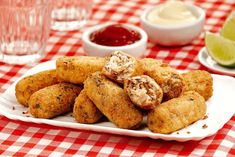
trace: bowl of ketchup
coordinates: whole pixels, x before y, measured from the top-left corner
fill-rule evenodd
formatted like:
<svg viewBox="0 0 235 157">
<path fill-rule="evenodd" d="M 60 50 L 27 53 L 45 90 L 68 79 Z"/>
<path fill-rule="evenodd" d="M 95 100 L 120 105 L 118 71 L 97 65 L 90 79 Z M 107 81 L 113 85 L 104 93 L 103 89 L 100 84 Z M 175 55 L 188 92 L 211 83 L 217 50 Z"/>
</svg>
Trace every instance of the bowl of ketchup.
<svg viewBox="0 0 235 157">
<path fill-rule="evenodd" d="M 103 56 L 101 57 L 107 56 L 114 51 L 119 51 L 117 50 L 123 51 L 133 56 L 138 57 L 142 57 L 144 54 L 146 50 L 147 40 L 147 34 L 140 28 L 136 26 L 127 24 L 112 24 L 108 23 L 110 24 L 103 24 L 92 27 L 89 28 L 85 30 L 82 36 L 83 46 L 84 51 L 89 55 L 92 56 Z"/>
</svg>

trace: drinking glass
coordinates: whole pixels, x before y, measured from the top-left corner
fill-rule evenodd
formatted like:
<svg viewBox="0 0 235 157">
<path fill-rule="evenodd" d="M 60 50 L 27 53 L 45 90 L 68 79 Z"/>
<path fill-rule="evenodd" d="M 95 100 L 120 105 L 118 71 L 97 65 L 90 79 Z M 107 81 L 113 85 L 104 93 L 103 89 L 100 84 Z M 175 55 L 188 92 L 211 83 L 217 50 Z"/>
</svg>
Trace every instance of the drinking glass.
<svg viewBox="0 0 235 157">
<path fill-rule="evenodd" d="M 86 23 L 91 13 L 92 5 L 92 0 L 54 0 L 53 3 L 53 8 L 51 18 L 52 16 L 52 23 L 51 28 L 54 30 L 65 31 L 69 31 L 78 29 Z"/>
<path fill-rule="evenodd" d="M 49 32 L 50 24 L 50 18 L 52 6 L 49 0 L 1 0 L 0 3 L 0 61 L 12 64 L 18 64 L 33 63 L 42 57 L 46 46 Z"/>
</svg>

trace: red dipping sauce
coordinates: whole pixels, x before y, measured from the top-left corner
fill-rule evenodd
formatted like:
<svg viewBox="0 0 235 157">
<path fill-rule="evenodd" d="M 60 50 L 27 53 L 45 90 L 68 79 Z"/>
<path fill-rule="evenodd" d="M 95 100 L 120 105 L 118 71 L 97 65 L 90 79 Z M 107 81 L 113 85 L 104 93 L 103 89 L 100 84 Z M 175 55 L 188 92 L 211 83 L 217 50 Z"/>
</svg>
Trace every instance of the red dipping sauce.
<svg viewBox="0 0 235 157">
<path fill-rule="evenodd" d="M 110 25 L 97 31 L 92 33 L 90 36 L 90 40 L 95 43 L 100 45 L 107 46 L 123 46 L 132 44 L 139 40 L 140 40 L 141 37 L 139 33 L 124 26 L 120 24 L 113 24 L 115 25 Z"/>
</svg>

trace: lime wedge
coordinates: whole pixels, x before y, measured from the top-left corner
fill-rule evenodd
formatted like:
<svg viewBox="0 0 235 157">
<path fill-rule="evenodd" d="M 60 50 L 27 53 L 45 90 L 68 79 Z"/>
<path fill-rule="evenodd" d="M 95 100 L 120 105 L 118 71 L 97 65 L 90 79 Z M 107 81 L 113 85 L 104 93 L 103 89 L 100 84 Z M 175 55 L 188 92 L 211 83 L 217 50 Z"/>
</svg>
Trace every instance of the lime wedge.
<svg viewBox="0 0 235 157">
<path fill-rule="evenodd" d="M 218 35 L 211 33 L 207 32 L 205 38 L 205 43 L 208 53 L 215 61 L 224 66 L 231 67 L 235 67 L 235 42 Z"/>
<path fill-rule="evenodd" d="M 231 12 L 230 14 L 225 21 L 222 28 L 221 33 L 222 36 L 228 39 L 235 41 L 235 11 Z"/>
</svg>

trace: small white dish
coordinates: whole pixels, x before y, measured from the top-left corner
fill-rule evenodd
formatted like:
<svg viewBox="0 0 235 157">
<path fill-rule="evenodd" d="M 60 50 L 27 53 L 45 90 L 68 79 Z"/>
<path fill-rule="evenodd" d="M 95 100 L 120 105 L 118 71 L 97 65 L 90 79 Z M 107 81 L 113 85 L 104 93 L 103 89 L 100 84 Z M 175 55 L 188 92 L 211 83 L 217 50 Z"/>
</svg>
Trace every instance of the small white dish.
<svg viewBox="0 0 235 157">
<path fill-rule="evenodd" d="M 147 33 L 149 38 L 153 43 L 165 46 L 179 46 L 187 44 L 191 42 L 199 36 L 202 31 L 204 25 L 205 19 L 205 14 L 204 10 L 194 5 L 190 4 L 185 4 L 186 6 L 197 18 L 195 21 L 189 23 L 177 25 L 166 26 L 161 24 L 154 24 L 148 21 L 147 17 L 150 12 L 158 6 L 152 6 L 146 9 L 143 13 L 141 17 L 141 26 Z"/>
<path fill-rule="evenodd" d="M 215 75 L 213 73 L 213 96 L 206 102 L 207 106 L 207 114 L 208 118 L 200 120 L 192 124 L 185 128 L 170 134 L 164 134 L 154 133 L 149 130 L 146 126 L 141 128 L 137 130 L 131 130 L 118 128 L 112 123 L 108 121 L 99 122 L 95 124 L 83 124 L 76 122 L 70 113 L 50 119 L 35 118 L 30 115 L 27 111 L 28 109 L 19 104 L 16 99 L 15 94 L 15 86 L 17 81 L 6 90 L 0 97 L 0 114 L 4 115 L 10 119 L 36 123 L 43 124 L 48 124 L 54 126 L 64 127 L 78 129 L 95 131 L 95 132 L 115 134 L 128 136 L 141 137 L 147 137 L 155 139 L 172 140 L 183 142 L 183 141 L 196 140 L 200 140 L 206 137 L 210 136 L 214 134 L 223 127 L 225 123 L 231 119 L 235 112 L 234 98 L 235 84 L 235 79 L 231 77 L 227 76 Z M 40 64 L 34 67 L 21 77 L 20 79 L 24 77 L 41 71 L 55 68 L 55 61 L 49 61 Z M 223 94 L 221 94 L 221 87 L 223 87 Z M 147 124 L 146 123 L 146 119 L 145 117 L 143 123 Z"/>
<path fill-rule="evenodd" d="M 137 57 L 139 58 L 143 56 L 146 50 L 147 44 L 147 35 L 145 31 L 144 31 L 140 28 L 136 26 L 127 24 L 121 24 L 121 25 L 137 32 L 140 33 L 141 39 L 132 44 L 123 46 L 107 46 L 99 45 L 91 41 L 90 38 L 91 33 L 92 33 L 99 30 L 112 24 L 113 23 L 105 23 L 107 24 L 102 24 L 91 27 L 86 29 L 82 35 L 83 48 L 86 53 L 91 56 L 100 56 L 102 57 L 107 56 L 114 51 L 115 51 L 119 50 L 127 53 L 135 57 Z"/>
<path fill-rule="evenodd" d="M 201 64 L 213 71 L 218 73 L 232 76 L 235 76 L 235 68 L 227 68 L 220 65 L 209 56 L 205 47 L 204 47 L 199 51 L 198 55 L 198 59 Z"/>
</svg>

